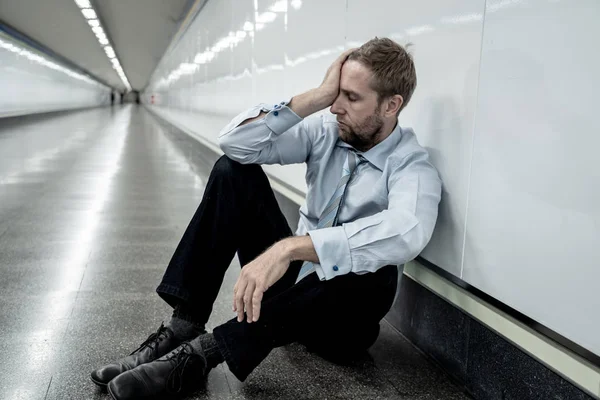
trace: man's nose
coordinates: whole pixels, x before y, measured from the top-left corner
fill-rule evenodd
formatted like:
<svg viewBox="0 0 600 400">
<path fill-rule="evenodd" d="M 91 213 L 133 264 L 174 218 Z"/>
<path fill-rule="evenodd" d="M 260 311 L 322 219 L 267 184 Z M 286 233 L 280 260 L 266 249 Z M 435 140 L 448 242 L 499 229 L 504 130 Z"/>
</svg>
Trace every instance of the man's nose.
<svg viewBox="0 0 600 400">
<path fill-rule="evenodd" d="M 331 107 L 331 112 L 334 114 L 341 114 L 343 113 L 343 109 L 340 98 L 341 95 L 338 95 L 336 99 L 334 101 Z"/>
</svg>

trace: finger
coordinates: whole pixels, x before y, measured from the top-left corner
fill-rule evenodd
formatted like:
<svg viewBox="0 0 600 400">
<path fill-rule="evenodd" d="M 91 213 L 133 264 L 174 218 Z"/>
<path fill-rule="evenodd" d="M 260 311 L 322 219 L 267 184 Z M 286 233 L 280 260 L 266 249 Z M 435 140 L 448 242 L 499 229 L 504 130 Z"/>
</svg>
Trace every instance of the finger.
<svg viewBox="0 0 600 400">
<path fill-rule="evenodd" d="M 255 285 L 254 281 L 250 280 L 246 288 L 244 296 L 243 296 L 245 308 L 247 316 L 247 322 L 252 322 L 252 300 L 254 291 L 256 286 Z"/>
<path fill-rule="evenodd" d="M 338 57 L 338 61 L 341 63 L 345 62 L 349 55 L 356 50 L 358 49 L 356 48 L 350 48 L 345 51 Z"/>
<path fill-rule="evenodd" d="M 238 280 L 234 286 L 233 292 L 233 296 L 232 303 L 233 301 L 233 306 L 232 308 L 235 313 L 237 311 L 236 302 L 236 298 L 238 285 L 239 279 Z"/>
<path fill-rule="evenodd" d="M 240 277 L 240 280 L 237 293 L 236 292 L 235 301 L 236 305 L 237 317 L 238 322 L 241 322 L 243 320 L 244 310 L 244 305 L 243 298 L 247 284 L 247 282 L 245 278 Z"/>
<path fill-rule="evenodd" d="M 257 286 L 254 292 L 253 299 L 252 298 L 253 313 L 252 311 L 253 318 L 253 322 L 259 321 L 258 320 L 260 316 L 261 306 L 261 304 L 264 292 L 260 286 Z"/>
</svg>

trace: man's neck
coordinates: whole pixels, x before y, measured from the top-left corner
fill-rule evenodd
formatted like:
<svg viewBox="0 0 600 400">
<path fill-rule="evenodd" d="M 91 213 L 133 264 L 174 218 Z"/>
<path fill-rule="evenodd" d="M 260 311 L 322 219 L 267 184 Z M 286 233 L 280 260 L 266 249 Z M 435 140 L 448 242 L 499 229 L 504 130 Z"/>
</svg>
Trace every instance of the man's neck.
<svg viewBox="0 0 600 400">
<path fill-rule="evenodd" d="M 375 137 L 375 141 L 372 146 L 367 150 L 369 150 L 377 145 L 382 142 L 390 136 L 395 129 L 398 123 L 397 119 L 394 121 L 390 121 L 389 125 L 384 123 L 384 124 L 381 129 L 379 135 L 378 133 Z"/>
</svg>

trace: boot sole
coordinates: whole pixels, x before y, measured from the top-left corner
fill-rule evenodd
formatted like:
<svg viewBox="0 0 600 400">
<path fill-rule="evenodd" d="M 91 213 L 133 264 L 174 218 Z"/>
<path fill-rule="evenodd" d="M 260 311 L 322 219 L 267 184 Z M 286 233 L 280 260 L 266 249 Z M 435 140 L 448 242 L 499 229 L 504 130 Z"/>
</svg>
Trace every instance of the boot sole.
<svg viewBox="0 0 600 400">
<path fill-rule="evenodd" d="M 110 397 L 114 400 L 118 400 L 114 395 L 111 390 L 109 386 L 107 385 L 106 385 L 108 393 L 109 393 Z"/>
<path fill-rule="evenodd" d="M 119 400 L 113 393 L 108 384 L 107 387 L 107 391 L 110 396 L 112 400 Z M 147 400 L 156 400 L 163 399 L 165 398 L 157 397 L 153 397 Z M 170 396 L 169 398 L 171 398 Z"/>
<path fill-rule="evenodd" d="M 92 377 L 90 375 L 90 380 L 95 384 L 103 389 L 107 389 L 108 385 L 107 383 L 104 383 L 96 380 Z"/>
</svg>

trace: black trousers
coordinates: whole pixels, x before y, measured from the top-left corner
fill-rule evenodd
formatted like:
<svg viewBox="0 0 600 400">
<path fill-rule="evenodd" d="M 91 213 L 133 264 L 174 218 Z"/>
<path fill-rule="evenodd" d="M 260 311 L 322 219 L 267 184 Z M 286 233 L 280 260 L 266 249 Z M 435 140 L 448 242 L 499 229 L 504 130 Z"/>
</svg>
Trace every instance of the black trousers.
<svg viewBox="0 0 600 400">
<path fill-rule="evenodd" d="M 294 285 L 302 262 L 292 262 L 286 274 L 265 293 L 262 303 L 260 319 L 256 323 L 237 322 L 236 318 L 214 329 L 213 333 L 232 373 L 242 382 L 274 348 L 298 341 L 325 355 L 350 354 L 366 349 L 375 341 L 379 332 L 379 322 L 391 307 L 396 291 L 398 270 L 396 266 L 386 266 L 373 273 L 358 275 L 352 273 L 321 282 L 314 273 Z M 182 304 L 192 310 L 202 324 L 207 322 L 227 269 L 236 253 L 242 266 L 246 265 L 274 243 L 293 234 L 279 207 L 265 174 L 259 165 L 242 165 L 224 156 L 214 164 L 202 201 L 185 232 L 167 268 L 157 293 L 173 307 Z"/>
</svg>

